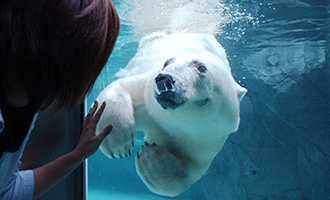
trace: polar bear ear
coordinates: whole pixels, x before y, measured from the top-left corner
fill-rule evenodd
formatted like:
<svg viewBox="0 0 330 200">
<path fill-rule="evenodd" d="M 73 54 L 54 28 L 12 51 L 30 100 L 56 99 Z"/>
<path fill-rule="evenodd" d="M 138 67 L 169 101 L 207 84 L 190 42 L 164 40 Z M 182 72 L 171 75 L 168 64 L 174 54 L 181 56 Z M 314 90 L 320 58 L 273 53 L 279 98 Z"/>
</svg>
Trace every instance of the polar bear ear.
<svg viewBox="0 0 330 200">
<path fill-rule="evenodd" d="M 238 97 L 239 101 L 241 101 L 247 92 L 247 89 L 242 87 L 238 85 L 239 89 L 238 87 Z"/>
</svg>

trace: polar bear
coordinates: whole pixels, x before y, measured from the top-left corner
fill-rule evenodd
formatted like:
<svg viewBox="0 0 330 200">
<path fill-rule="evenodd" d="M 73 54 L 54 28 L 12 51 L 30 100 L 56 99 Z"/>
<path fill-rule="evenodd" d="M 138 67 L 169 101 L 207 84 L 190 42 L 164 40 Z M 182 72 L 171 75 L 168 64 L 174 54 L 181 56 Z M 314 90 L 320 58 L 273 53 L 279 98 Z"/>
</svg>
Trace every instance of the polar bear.
<svg viewBox="0 0 330 200">
<path fill-rule="evenodd" d="M 224 49 L 212 35 L 197 33 L 154 33 L 142 38 L 136 54 L 130 61 L 125 69 L 120 72 L 121 78 L 108 85 L 99 95 L 96 100 L 100 102 L 106 101 L 107 105 L 97 126 L 97 134 L 109 124 L 113 125 L 112 133 L 103 141 L 100 148 L 102 152 L 110 158 L 120 158 L 130 155 L 136 138 L 136 131 L 145 131 L 145 144 L 136 156 L 135 163 L 137 172 L 149 189 L 156 194 L 173 197 L 182 193 L 198 180 L 206 171 L 214 158 L 221 149 L 229 135 L 237 130 L 239 125 L 239 103 L 245 94 L 247 90 L 236 83 L 231 73 L 231 69 Z"/>
</svg>

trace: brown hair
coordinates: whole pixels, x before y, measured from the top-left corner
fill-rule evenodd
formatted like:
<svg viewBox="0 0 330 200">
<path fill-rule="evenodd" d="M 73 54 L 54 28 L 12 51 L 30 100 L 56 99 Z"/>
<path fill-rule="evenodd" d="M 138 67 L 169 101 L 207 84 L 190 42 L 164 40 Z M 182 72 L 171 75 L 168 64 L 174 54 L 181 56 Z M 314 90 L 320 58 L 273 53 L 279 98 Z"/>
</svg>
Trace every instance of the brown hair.
<svg viewBox="0 0 330 200">
<path fill-rule="evenodd" d="M 98 76 L 101 72 L 109 57 L 113 49 L 119 33 L 119 18 L 113 3 L 109 0 L 1 0 L 0 5 L 0 76 L 1 84 L 5 84 L 6 76 L 9 72 L 18 74 L 21 83 L 30 101 L 37 104 L 40 109 L 46 108 L 53 102 L 57 100 L 59 107 L 72 108 L 82 101 L 85 95 L 89 92 Z"/>
</svg>

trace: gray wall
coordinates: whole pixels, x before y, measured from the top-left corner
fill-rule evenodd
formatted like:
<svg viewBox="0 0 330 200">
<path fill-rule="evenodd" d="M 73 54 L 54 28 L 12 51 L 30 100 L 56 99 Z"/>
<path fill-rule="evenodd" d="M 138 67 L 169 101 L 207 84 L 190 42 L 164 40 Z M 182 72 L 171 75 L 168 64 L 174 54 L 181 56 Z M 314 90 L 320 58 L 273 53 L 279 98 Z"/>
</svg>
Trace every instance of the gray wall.
<svg viewBox="0 0 330 200">
<path fill-rule="evenodd" d="M 45 164 L 70 151 L 75 147 L 79 139 L 81 128 L 81 122 L 83 114 L 82 106 L 71 112 L 55 111 L 52 107 L 44 111 L 40 112 L 34 129 L 21 160 L 22 162 L 21 169 L 32 169 Z M 83 199 L 83 191 L 83 168 L 81 165 L 79 168 L 40 198 L 40 200 L 79 200 Z"/>
</svg>

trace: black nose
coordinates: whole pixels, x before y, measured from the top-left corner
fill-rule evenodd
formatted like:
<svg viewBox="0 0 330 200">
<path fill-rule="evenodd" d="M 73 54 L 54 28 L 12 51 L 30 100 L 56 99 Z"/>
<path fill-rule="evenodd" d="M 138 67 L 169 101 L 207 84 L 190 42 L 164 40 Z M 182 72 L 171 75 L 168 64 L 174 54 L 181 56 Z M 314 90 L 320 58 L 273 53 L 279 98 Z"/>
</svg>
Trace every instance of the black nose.
<svg viewBox="0 0 330 200">
<path fill-rule="evenodd" d="M 174 92 L 175 90 L 174 85 L 175 81 L 173 80 L 172 76 L 165 74 L 159 74 L 155 79 L 156 87 L 157 85 L 156 91 L 159 95 L 160 94 L 164 92 Z"/>
</svg>

